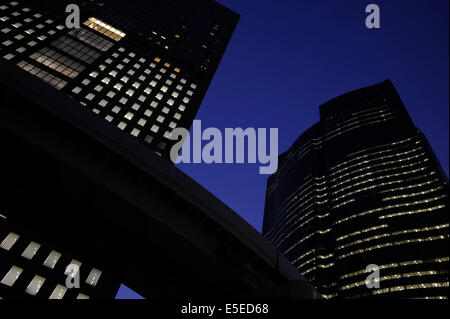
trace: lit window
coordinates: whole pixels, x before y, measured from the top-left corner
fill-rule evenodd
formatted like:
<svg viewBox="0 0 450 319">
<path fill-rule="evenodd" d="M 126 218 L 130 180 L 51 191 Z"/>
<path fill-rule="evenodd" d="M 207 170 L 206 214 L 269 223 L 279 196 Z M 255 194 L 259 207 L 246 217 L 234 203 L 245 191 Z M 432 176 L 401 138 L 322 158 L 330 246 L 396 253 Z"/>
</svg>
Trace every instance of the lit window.
<svg viewBox="0 0 450 319">
<path fill-rule="evenodd" d="M 151 129 L 152 132 L 157 133 L 159 130 L 159 126 L 155 125 L 153 125 Z"/>
<path fill-rule="evenodd" d="M 123 122 L 120 122 L 118 125 L 118 127 L 119 129 L 124 130 L 126 128 L 127 124 Z"/>
<path fill-rule="evenodd" d="M 132 130 L 131 135 L 135 137 L 137 137 L 139 135 L 140 131 L 140 130 L 135 128 L 135 129 Z"/>
<path fill-rule="evenodd" d="M 13 266 L 4 277 L 1 282 L 3 284 L 8 285 L 6 286 L 12 287 L 23 271 L 23 269 L 15 266 Z"/>
<path fill-rule="evenodd" d="M 8 235 L 2 242 L 0 245 L 0 247 L 8 251 L 11 249 L 20 237 L 20 236 L 12 232 L 8 234 Z"/>
<path fill-rule="evenodd" d="M 109 93 L 108 91 L 107 97 L 112 98 L 116 95 L 116 93 L 112 91 L 110 91 Z"/>
<path fill-rule="evenodd" d="M 41 246 L 40 244 L 33 242 L 32 241 L 24 251 L 21 256 L 30 260 L 33 258 Z"/>
<path fill-rule="evenodd" d="M 47 267 L 53 269 L 58 261 L 60 259 L 61 255 L 60 253 L 53 250 L 46 259 L 43 264 Z"/>
<path fill-rule="evenodd" d="M 79 293 L 77 297 L 77 299 L 90 299 L 90 297 L 82 293 Z"/>
<path fill-rule="evenodd" d="M 25 291 L 28 294 L 35 296 L 39 291 L 46 279 L 40 276 L 36 275 L 27 287 Z"/>
<path fill-rule="evenodd" d="M 67 287 L 66 287 L 62 285 L 58 284 L 53 291 L 49 298 L 50 299 L 62 299 L 67 291 Z"/>
<path fill-rule="evenodd" d="M 64 274 L 68 276 L 72 276 L 76 275 L 80 268 L 82 263 L 79 261 L 75 259 L 72 259 L 69 265 L 67 266 L 65 271 Z"/>
<path fill-rule="evenodd" d="M 127 35 L 123 32 L 111 26 L 100 20 L 93 17 L 91 17 L 83 24 L 85 25 L 92 29 L 97 31 L 102 34 L 116 41 L 120 41 L 122 38 L 126 36 Z"/>
<path fill-rule="evenodd" d="M 121 108 L 117 106 L 115 106 L 112 110 L 112 112 L 116 113 L 116 114 L 120 112 Z"/>
<path fill-rule="evenodd" d="M 158 116 L 157 121 L 161 123 L 163 123 L 165 119 L 163 116 Z"/>
</svg>

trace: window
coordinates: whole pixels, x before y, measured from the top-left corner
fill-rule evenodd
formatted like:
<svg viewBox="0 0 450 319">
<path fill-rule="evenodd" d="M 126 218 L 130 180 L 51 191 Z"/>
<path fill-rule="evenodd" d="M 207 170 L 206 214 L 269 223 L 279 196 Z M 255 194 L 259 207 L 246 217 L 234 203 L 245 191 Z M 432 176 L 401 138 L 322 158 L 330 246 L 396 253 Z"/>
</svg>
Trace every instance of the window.
<svg viewBox="0 0 450 319">
<path fill-rule="evenodd" d="M 35 296 L 39 291 L 46 279 L 40 276 L 36 275 L 27 287 L 25 291 L 27 293 L 31 295 Z"/>
<path fill-rule="evenodd" d="M 67 266 L 65 271 L 64 274 L 68 276 L 70 275 L 74 275 L 79 271 L 79 267 L 80 269 L 82 263 L 79 261 L 75 259 L 72 259 L 70 263 Z M 73 268 L 76 267 L 75 269 Z"/>
<path fill-rule="evenodd" d="M 84 66 L 68 57 L 61 54 L 52 49 L 46 47 L 31 55 L 30 57 L 34 60 L 70 78 L 74 78 L 80 74 L 85 68 Z"/>
<path fill-rule="evenodd" d="M 49 83 L 57 89 L 61 89 L 67 85 L 67 82 L 57 77 L 52 75 L 47 72 L 42 70 L 39 68 L 24 61 L 20 61 L 17 65 L 26 71 L 36 76 L 45 82 Z"/>
<path fill-rule="evenodd" d="M 65 286 L 58 284 L 53 291 L 49 298 L 50 299 L 63 299 L 64 296 L 67 291 L 67 289 Z"/>
<path fill-rule="evenodd" d="M 8 251 L 11 249 L 20 237 L 20 236 L 16 234 L 11 232 L 6 237 L 2 242 L 0 245 L 0 247 Z"/>
<path fill-rule="evenodd" d="M 128 112 L 125 116 L 126 119 L 128 120 L 132 120 L 134 116 L 134 114 L 130 112 Z"/>
<path fill-rule="evenodd" d="M 126 128 L 127 124 L 125 122 L 121 122 L 118 124 L 118 128 L 122 130 L 124 130 Z"/>
<path fill-rule="evenodd" d="M 62 255 L 58 252 L 53 250 L 46 259 L 43 264 L 47 267 L 53 269 L 60 258 L 61 256 Z"/>
<path fill-rule="evenodd" d="M 113 45 L 113 43 L 99 36 L 88 30 L 86 30 L 81 28 L 79 29 L 74 29 L 68 33 L 71 35 L 85 43 L 90 45 L 104 52 L 108 51 Z"/>
<path fill-rule="evenodd" d="M 13 266 L 4 277 L 1 282 L 3 284 L 8 285 L 6 286 L 12 287 L 23 271 L 23 269 L 15 266 Z"/>
<path fill-rule="evenodd" d="M 93 63 L 100 55 L 100 53 L 81 43 L 65 36 L 63 36 L 58 39 L 51 44 L 66 53 L 88 64 Z"/>
<path fill-rule="evenodd" d="M 83 24 L 94 30 L 116 41 L 120 41 L 122 38 L 126 36 L 127 35 L 123 32 L 100 20 L 93 17 L 91 17 Z"/>
<path fill-rule="evenodd" d="M 135 137 L 137 137 L 139 135 L 140 131 L 140 130 L 136 128 L 132 130 L 131 135 Z"/>
<path fill-rule="evenodd" d="M 41 246 L 40 244 L 33 242 L 32 241 L 24 251 L 21 256 L 30 260 L 33 258 Z"/>
</svg>

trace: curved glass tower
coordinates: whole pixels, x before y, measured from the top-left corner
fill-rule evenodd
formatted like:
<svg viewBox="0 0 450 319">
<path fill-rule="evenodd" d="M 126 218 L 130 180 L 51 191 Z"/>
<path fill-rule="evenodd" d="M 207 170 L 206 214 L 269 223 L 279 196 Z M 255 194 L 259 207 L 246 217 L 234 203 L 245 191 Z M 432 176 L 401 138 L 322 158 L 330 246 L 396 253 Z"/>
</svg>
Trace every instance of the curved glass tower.
<svg viewBox="0 0 450 319">
<path fill-rule="evenodd" d="M 290 150 L 280 156 L 279 171 L 268 179 L 263 233 L 319 290 L 327 298 L 339 297 L 344 298 L 378 297 L 401 298 L 448 298 L 449 242 L 448 178 L 444 173 L 424 135 L 415 127 L 398 94 L 389 80 L 377 85 L 352 92 L 339 97 L 321 106 L 320 111 L 321 120 L 299 137 Z M 367 286 L 366 281 L 370 274 L 373 282 Z"/>
</svg>

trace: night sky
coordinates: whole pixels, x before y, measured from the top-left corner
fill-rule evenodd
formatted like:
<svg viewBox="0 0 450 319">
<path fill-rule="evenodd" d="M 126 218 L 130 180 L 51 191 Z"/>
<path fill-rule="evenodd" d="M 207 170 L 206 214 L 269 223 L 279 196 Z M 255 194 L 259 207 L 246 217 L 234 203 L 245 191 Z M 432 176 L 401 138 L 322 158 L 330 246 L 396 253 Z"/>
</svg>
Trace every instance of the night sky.
<svg viewBox="0 0 450 319">
<path fill-rule="evenodd" d="M 319 120 L 318 107 L 325 102 L 344 93 L 389 79 L 393 82 L 414 122 L 426 135 L 448 176 L 449 165 L 449 0 L 373 0 L 369 1 L 353 0 L 220 0 L 219 2 L 240 14 L 241 19 L 215 77 L 197 116 L 204 127 L 229 128 L 279 128 L 279 153 L 286 151 L 299 135 Z M 223 201 L 259 231 L 262 227 L 267 176 L 258 174 L 258 164 L 237 164 L 231 165 L 183 164 L 178 167 Z M 365 24 L 365 6 L 372 2 L 381 6 L 381 29 L 366 29 Z M 118 297 L 133 297 L 125 288 L 119 292 Z"/>
</svg>

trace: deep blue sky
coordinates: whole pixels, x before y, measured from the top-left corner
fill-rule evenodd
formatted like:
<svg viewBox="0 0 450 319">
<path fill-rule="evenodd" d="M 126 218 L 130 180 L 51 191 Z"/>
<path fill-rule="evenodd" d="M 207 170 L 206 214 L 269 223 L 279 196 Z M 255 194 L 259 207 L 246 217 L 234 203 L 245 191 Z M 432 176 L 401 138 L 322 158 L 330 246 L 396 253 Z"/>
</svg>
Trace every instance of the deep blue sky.
<svg viewBox="0 0 450 319">
<path fill-rule="evenodd" d="M 448 175 L 449 167 L 449 0 L 443 0 L 344 0 L 219 0 L 226 6 L 242 15 L 241 19 L 211 86 L 197 116 L 205 127 L 216 127 L 222 129 L 229 127 L 279 128 L 280 152 L 286 151 L 300 134 L 319 120 L 318 106 L 335 97 L 352 90 L 377 83 L 390 78 L 399 92 L 414 122 L 427 136 Z M 178 166 L 186 173 L 201 184 L 233 209 L 259 231 L 262 226 L 267 176 L 258 175 L 257 165 L 191 165 Z M 365 6 L 372 2 L 381 6 L 381 30 L 370 30 L 365 27 Z"/>
</svg>

